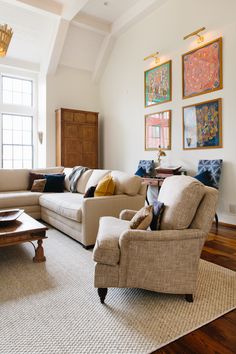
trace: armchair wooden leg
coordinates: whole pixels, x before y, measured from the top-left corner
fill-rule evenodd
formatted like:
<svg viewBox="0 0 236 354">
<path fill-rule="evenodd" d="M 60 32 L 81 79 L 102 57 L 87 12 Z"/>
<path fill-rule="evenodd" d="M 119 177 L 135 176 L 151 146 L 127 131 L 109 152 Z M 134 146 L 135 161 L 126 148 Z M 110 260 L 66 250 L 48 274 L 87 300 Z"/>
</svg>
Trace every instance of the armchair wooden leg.
<svg viewBox="0 0 236 354">
<path fill-rule="evenodd" d="M 185 300 L 188 302 L 193 302 L 193 295 L 191 294 L 185 294 Z"/>
<path fill-rule="evenodd" d="M 100 298 L 101 303 L 103 304 L 106 296 L 107 294 L 107 290 L 108 292 L 107 288 L 98 288 L 98 294 Z"/>
</svg>

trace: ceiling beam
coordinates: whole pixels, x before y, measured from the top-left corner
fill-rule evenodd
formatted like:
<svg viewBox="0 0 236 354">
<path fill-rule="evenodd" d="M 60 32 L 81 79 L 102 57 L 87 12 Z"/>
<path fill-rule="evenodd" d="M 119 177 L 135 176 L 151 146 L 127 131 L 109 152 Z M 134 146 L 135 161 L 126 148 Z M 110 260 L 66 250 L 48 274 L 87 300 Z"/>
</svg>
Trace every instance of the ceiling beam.
<svg viewBox="0 0 236 354">
<path fill-rule="evenodd" d="M 106 35 L 110 33 L 111 29 L 111 23 L 104 21 L 93 16 L 87 15 L 86 13 L 80 12 L 74 17 L 74 18 L 71 23 L 76 26 L 82 28 L 87 29 L 99 34 Z"/>
<path fill-rule="evenodd" d="M 51 0 L 8 0 L 9 3 L 12 4 L 19 6 L 23 8 L 29 8 L 35 12 L 40 12 L 38 13 L 46 12 L 51 14 L 60 16 L 62 12 L 63 7 L 62 4 L 58 3 L 57 1 Z"/>
<path fill-rule="evenodd" d="M 59 63 L 64 44 L 69 26 L 69 21 L 61 18 L 58 21 L 57 27 L 55 31 L 52 43 L 51 48 L 49 48 L 49 54 L 45 56 L 45 60 L 42 64 L 42 71 L 46 74 L 55 74 L 57 67 Z"/>
<path fill-rule="evenodd" d="M 93 72 L 93 77 L 94 81 L 98 82 L 102 75 L 105 68 L 105 64 L 108 60 L 116 39 L 120 34 L 124 32 L 130 27 L 136 23 L 145 16 L 152 12 L 155 9 L 159 7 L 164 4 L 168 0 L 140 0 L 132 7 L 116 20 L 112 25 L 110 34 L 105 38 L 102 46 L 96 60 L 95 68 Z"/>
<path fill-rule="evenodd" d="M 88 2 L 90 0 L 69 0 L 71 1 L 67 1 L 65 5 L 63 6 L 62 17 L 67 20 L 70 21 L 75 17 Z"/>
</svg>

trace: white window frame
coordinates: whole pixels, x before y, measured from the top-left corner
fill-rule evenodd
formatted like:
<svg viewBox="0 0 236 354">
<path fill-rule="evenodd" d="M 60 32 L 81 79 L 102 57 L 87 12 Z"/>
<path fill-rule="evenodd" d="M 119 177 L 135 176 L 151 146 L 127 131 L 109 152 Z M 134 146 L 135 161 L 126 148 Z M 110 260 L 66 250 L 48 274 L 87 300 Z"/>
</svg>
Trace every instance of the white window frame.
<svg viewBox="0 0 236 354">
<path fill-rule="evenodd" d="M 8 68 L 8 69 L 0 66 L 0 168 L 2 168 L 2 114 L 22 115 L 29 116 L 33 116 L 33 127 L 32 125 L 33 133 L 33 156 L 32 167 L 37 167 L 37 161 L 38 141 L 37 137 L 38 123 L 37 125 L 38 117 L 38 81 L 37 74 L 31 73 L 32 72 L 23 71 L 15 69 Z M 3 88 L 3 82 L 2 77 L 4 76 L 28 80 L 32 81 L 32 89 L 33 93 L 32 100 L 32 106 L 27 106 L 12 104 L 3 104 L 3 93 L 2 95 Z"/>
</svg>

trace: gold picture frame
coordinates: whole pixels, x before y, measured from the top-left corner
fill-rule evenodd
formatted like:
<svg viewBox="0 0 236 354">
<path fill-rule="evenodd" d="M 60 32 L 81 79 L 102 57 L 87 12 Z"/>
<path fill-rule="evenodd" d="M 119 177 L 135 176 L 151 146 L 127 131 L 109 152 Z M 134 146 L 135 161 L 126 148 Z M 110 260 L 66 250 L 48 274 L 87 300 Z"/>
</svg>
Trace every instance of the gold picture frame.
<svg viewBox="0 0 236 354">
<path fill-rule="evenodd" d="M 182 55 L 182 95 L 183 99 L 184 99 L 204 94 L 223 89 L 223 75 L 222 60 L 223 62 L 222 53 L 222 37 L 221 37 L 207 43 L 200 47 L 194 49 Z"/>
<path fill-rule="evenodd" d="M 148 107 L 168 102 L 172 100 L 172 61 L 170 60 L 145 71 L 144 74 L 144 107 Z"/>
<path fill-rule="evenodd" d="M 222 148 L 222 100 L 223 99 L 219 98 L 195 104 L 190 105 L 183 107 L 183 149 L 186 150 L 201 149 L 218 148 Z"/>
<path fill-rule="evenodd" d="M 160 148 L 163 150 L 171 150 L 171 110 L 166 110 L 164 111 L 147 114 L 144 119 L 145 121 L 145 142 L 144 140 L 145 148 L 145 152 L 150 150 L 154 151 Z"/>
</svg>

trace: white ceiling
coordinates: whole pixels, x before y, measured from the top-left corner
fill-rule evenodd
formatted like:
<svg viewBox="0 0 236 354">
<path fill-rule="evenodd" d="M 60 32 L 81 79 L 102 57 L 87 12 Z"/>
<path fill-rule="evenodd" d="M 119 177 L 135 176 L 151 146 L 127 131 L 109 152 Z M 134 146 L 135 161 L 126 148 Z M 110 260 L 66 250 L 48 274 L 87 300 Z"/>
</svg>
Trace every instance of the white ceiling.
<svg viewBox="0 0 236 354">
<path fill-rule="evenodd" d="M 147 13 L 169 0 L 49 0 L 0 0 L 0 24 L 6 23 L 12 27 L 14 32 L 8 51 L 6 58 L 0 58 L 0 64 L 7 65 L 11 62 L 20 67 L 23 63 L 26 68 L 28 63 L 36 63 L 42 72 L 54 74 L 59 63 L 74 68 L 91 71 L 95 80 L 98 80 L 102 72 L 102 68 L 109 55 L 115 40 L 120 34 L 130 26 L 139 21 L 143 13 Z"/>
</svg>

